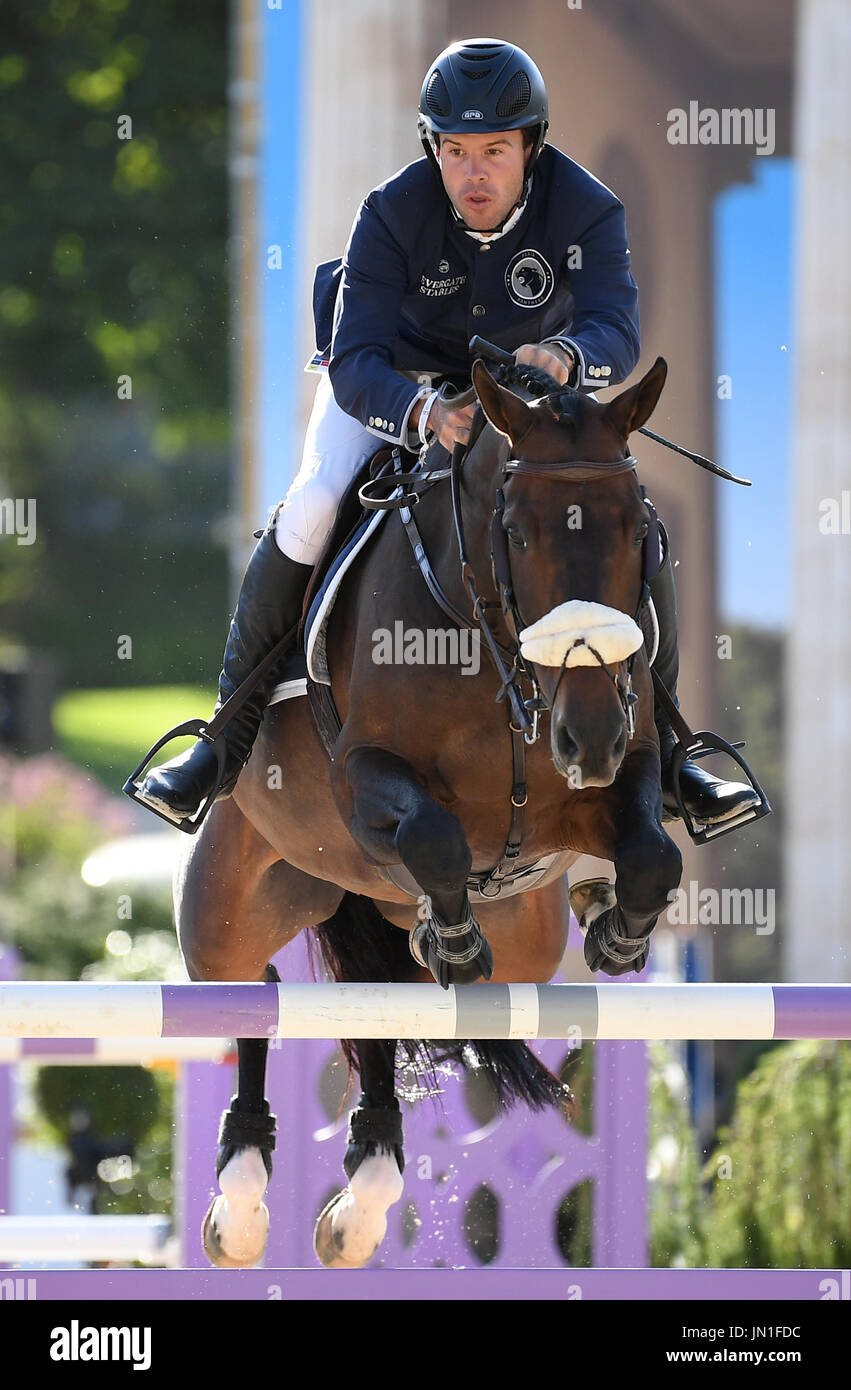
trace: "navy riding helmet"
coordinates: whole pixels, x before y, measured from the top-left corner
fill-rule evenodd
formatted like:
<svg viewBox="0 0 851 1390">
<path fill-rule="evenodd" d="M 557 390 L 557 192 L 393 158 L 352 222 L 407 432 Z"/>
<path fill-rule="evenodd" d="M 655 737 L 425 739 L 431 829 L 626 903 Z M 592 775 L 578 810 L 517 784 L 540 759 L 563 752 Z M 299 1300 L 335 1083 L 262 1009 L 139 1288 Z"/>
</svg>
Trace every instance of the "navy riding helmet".
<svg viewBox="0 0 851 1390">
<path fill-rule="evenodd" d="M 454 43 L 436 58 L 426 74 L 419 103 L 418 129 L 426 153 L 435 166 L 435 136 L 468 132 L 487 133 L 538 128 L 527 167 L 527 179 L 544 144 L 548 127 L 548 102 L 545 84 L 537 66 L 521 48 L 497 39 L 477 38 Z"/>
</svg>

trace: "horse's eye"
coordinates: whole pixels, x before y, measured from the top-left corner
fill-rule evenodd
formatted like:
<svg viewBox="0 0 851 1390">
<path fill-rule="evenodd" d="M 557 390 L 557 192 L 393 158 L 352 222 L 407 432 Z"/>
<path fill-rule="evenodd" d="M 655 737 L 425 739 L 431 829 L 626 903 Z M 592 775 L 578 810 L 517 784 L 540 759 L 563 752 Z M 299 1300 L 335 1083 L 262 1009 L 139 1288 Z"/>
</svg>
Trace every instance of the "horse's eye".
<svg viewBox="0 0 851 1390">
<path fill-rule="evenodd" d="M 506 528 L 509 544 L 515 549 L 519 551 L 525 551 L 527 547 L 527 541 L 525 536 L 519 528 L 513 525 L 506 526 Z"/>
<path fill-rule="evenodd" d="M 640 525 L 636 533 L 634 545 L 640 546 L 647 537 L 649 530 L 649 523 L 646 521 Z"/>
</svg>

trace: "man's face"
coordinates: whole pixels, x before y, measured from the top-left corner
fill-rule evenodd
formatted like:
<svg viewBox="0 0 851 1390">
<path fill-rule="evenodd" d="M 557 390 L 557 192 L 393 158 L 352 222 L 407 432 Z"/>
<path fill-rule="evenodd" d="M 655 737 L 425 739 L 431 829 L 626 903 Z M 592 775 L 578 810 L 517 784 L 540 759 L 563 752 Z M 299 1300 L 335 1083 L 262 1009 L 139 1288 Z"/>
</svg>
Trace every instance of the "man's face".
<svg viewBox="0 0 851 1390">
<path fill-rule="evenodd" d="M 520 199 L 523 185 L 527 152 L 524 148 L 522 131 L 510 131 L 493 134 L 467 133 L 441 136 L 438 157 L 443 183 L 451 202 L 463 220 L 472 230 L 483 231 L 494 229 L 505 219 Z"/>
</svg>

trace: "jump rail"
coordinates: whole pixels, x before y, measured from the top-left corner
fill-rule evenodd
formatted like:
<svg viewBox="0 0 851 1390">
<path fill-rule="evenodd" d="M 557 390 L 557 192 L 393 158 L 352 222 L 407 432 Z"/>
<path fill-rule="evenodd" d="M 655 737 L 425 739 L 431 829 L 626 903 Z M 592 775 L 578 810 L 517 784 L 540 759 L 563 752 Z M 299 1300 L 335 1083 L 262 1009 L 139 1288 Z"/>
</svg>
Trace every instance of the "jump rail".
<svg viewBox="0 0 851 1390">
<path fill-rule="evenodd" d="M 270 1038 L 309 1039 L 363 1038 L 633 1040 L 749 1039 L 851 1039 L 851 985 L 715 984 L 504 984 L 442 989 L 432 984 L 204 984 L 0 982 L 0 1038 Z"/>
<path fill-rule="evenodd" d="M 171 1219 L 167 1216 L 60 1214 L 48 1216 L 0 1216 L 0 1262 L 83 1261 L 141 1261 L 154 1264 L 174 1264 L 176 1260 L 176 1244 L 171 1237 Z"/>
</svg>

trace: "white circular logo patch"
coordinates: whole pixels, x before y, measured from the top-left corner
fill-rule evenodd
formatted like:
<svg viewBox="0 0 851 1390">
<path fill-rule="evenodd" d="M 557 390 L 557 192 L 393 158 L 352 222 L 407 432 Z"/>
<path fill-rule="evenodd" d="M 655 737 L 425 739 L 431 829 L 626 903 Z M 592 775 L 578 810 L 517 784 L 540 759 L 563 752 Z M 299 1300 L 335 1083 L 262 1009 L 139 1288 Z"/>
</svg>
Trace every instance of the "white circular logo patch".
<svg viewBox="0 0 851 1390">
<path fill-rule="evenodd" d="M 554 279 L 552 269 L 541 253 L 533 249 L 526 249 L 517 253 L 510 262 L 506 270 L 505 281 L 511 300 L 520 307 L 533 308 L 537 307 L 548 299 L 553 291 Z"/>
</svg>

